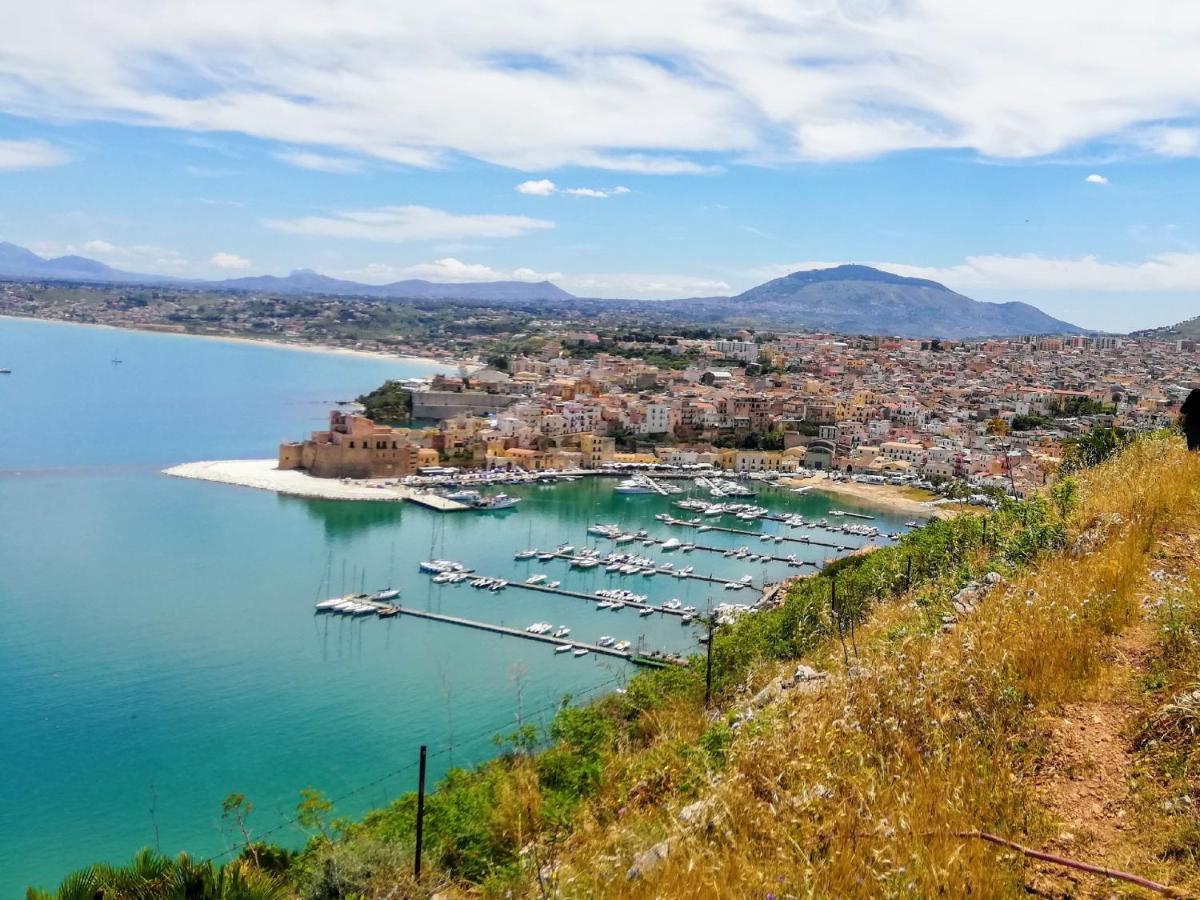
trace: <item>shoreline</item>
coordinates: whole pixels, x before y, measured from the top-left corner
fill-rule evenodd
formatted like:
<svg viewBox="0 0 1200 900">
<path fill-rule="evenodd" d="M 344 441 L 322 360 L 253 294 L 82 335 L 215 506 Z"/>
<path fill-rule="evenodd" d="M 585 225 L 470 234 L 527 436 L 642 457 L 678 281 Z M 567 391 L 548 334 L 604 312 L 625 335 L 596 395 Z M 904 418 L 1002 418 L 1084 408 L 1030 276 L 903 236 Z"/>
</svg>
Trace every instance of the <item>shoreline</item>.
<svg viewBox="0 0 1200 900">
<path fill-rule="evenodd" d="M 173 477 L 275 492 L 279 494 L 309 499 L 342 501 L 401 502 L 417 492 L 410 489 L 383 483 L 386 479 L 352 481 L 348 484 L 339 479 L 318 478 L 300 470 L 279 470 L 275 458 L 268 459 L 199 461 L 180 464 L 161 470 L 161 474 Z"/>
<path fill-rule="evenodd" d="M 831 481 L 822 474 L 805 478 L 781 479 L 780 483 L 792 488 L 804 487 L 834 495 L 848 497 L 893 512 L 913 514 L 930 518 L 941 518 L 949 514 L 945 507 L 936 504 L 936 495 L 932 495 L 930 500 L 921 500 L 905 494 L 906 489 L 891 485 L 877 485 L 854 482 Z"/>
<path fill-rule="evenodd" d="M 34 322 L 55 325 L 105 329 L 115 331 L 201 339 L 238 344 L 254 345 L 328 355 L 339 355 L 403 363 L 415 363 L 455 369 L 461 366 L 469 368 L 473 371 L 483 367 L 478 363 L 462 360 L 392 354 L 383 351 L 361 350 L 330 345 L 287 341 L 232 335 L 194 333 L 154 327 L 100 323 L 82 322 L 46 317 L 13 315 L 8 313 L 0 313 L 0 319 L 22 322 Z"/>
</svg>

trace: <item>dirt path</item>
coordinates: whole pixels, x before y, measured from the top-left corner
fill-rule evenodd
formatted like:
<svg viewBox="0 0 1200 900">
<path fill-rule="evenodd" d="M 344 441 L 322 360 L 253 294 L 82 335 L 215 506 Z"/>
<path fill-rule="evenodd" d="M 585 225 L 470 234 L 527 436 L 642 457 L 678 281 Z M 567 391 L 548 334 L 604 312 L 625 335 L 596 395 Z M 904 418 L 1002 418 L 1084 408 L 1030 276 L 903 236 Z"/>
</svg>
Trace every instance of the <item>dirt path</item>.
<svg viewBox="0 0 1200 900">
<path fill-rule="evenodd" d="M 1102 683 L 1098 700 L 1067 704 L 1045 722 L 1043 732 L 1048 742 L 1043 767 L 1035 780 L 1035 793 L 1058 834 L 1044 849 L 1074 859 L 1120 869 L 1138 867 L 1128 856 L 1134 819 L 1129 786 L 1133 750 L 1128 730 L 1138 715 L 1137 684 L 1147 667 L 1151 637 L 1145 623 L 1135 623 L 1116 639 L 1111 667 Z M 1051 897 L 1110 897 L 1128 895 L 1130 889 L 1094 876 L 1039 864 L 1033 868 L 1029 886 L 1033 893 Z"/>
</svg>

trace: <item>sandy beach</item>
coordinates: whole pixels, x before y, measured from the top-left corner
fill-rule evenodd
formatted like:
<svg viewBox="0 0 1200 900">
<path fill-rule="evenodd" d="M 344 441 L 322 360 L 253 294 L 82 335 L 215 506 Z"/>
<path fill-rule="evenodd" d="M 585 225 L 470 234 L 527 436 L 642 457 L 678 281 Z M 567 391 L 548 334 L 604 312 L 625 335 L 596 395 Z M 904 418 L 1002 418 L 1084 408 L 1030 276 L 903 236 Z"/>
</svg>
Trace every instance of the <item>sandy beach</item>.
<svg viewBox="0 0 1200 900">
<path fill-rule="evenodd" d="M 831 481 L 824 475 L 815 475 L 807 478 L 781 479 L 780 483 L 790 487 L 804 487 L 837 495 L 851 497 L 880 508 L 925 518 L 944 517 L 958 511 L 935 503 L 936 495 L 914 489 L 890 485 L 867 484 L 853 481 Z M 927 494 L 927 500 L 913 494 Z"/>
<path fill-rule="evenodd" d="M 318 478 L 298 470 L 279 470 L 275 459 L 248 460 L 201 461 L 177 465 L 163 470 L 163 474 L 176 477 L 272 491 L 282 494 L 311 499 L 398 502 L 406 499 L 416 492 L 408 488 L 386 484 L 381 480 L 363 480 L 346 483 L 338 479 Z"/>
<path fill-rule="evenodd" d="M 254 345 L 328 355 L 341 355 L 403 363 L 413 363 L 437 366 L 447 371 L 455 371 L 461 366 L 473 371 L 483 367 L 479 363 L 449 358 L 422 357 L 389 353 L 381 351 L 363 350 L 312 343 L 285 341 L 229 335 L 200 334 L 153 327 L 120 326 L 103 323 L 78 322 L 47 317 L 0 315 L 0 319 L 7 319 L 86 328 L 101 328 L 119 332 L 126 331 L 187 338 L 195 338 L 229 343 Z"/>
</svg>

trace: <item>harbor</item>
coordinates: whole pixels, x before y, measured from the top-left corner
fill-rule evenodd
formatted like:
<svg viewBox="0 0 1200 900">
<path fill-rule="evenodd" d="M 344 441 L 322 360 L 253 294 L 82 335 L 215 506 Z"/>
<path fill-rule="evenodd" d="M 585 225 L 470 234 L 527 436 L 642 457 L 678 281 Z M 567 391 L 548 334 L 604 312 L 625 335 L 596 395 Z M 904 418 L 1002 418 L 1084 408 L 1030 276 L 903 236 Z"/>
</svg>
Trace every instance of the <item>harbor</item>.
<svg viewBox="0 0 1200 900">
<path fill-rule="evenodd" d="M 874 521 L 875 515 L 817 507 L 813 498 L 706 478 L 690 478 L 690 487 L 660 484 L 644 475 L 615 483 L 599 479 L 576 479 L 516 487 L 525 492 L 510 503 L 541 501 L 583 493 L 595 499 L 588 507 L 615 513 L 612 521 L 587 523 L 581 544 L 559 543 L 547 550 L 530 543 L 513 551 L 508 565 L 478 564 L 468 544 L 452 541 L 466 552 L 458 558 L 437 555 L 437 546 L 447 544 L 447 531 L 460 532 L 458 517 L 432 519 L 431 553 L 416 566 L 429 580 L 399 599 L 398 590 L 342 596 L 315 603 L 315 611 L 352 619 L 368 617 L 401 621 L 405 616 L 552 645 L 553 655 L 569 659 L 594 654 L 641 665 L 678 663 L 702 644 L 703 636 L 687 626 L 712 621 L 725 623 L 781 602 L 796 569 L 820 569 L 830 554 L 854 553 L 869 541 L 889 541 L 893 535 L 869 524 L 830 524 L 829 517 Z M 569 622 L 554 627 L 547 621 L 533 621 L 523 629 L 507 623 L 525 614 L 547 616 L 548 607 L 533 600 L 557 603 L 556 621 L 565 614 Z M 607 634 L 584 640 L 571 632 L 630 629 L 629 614 L 636 614 L 637 637 L 619 640 Z M 701 543 L 650 531 L 656 526 L 667 529 L 686 527 L 712 536 L 711 542 Z M 572 621 L 563 600 L 608 615 L 588 622 Z M 446 503 L 481 504 L 481 493 L 473 489 L 437 496 Z M 723 594 L 749 592 L 745 602 L 717 602 L 713 589 Z M 654 624 L 667 619 L 683 625 L 672 639 Z M 736 490 L 737 502 L 703 500 L 698 495 L 719 491 L 725 498 Z M 664 509 L 676 507 L 702 514 L 688 521 Z M 713 562 L 700 572 L 690 558 L 702 553 Z M 725 516 L 736 517 L 745 527 L 716 524 Z M 774 548 L 784 544 L 804 548 L 784 555 Z M 510 546 L 520 526 L 504 528 Z M 826 513 L 806 517 L 796 506 Z M 719 539 L 754 537 L 741 545 Z M 421 505 L 435 513 L 444 511 L 436 503 Z M 845 535 L 840 542 L 823 538 L 827 534 Z M 668 593 L 680 594 L 669 599 L 651 599 Z M 548 565 L 565 566 L 552 574 Z M 758 577 L 744 570 L 753 565 Z M 481 609 L 477 598 L 488 598 Z"/>
</svg>

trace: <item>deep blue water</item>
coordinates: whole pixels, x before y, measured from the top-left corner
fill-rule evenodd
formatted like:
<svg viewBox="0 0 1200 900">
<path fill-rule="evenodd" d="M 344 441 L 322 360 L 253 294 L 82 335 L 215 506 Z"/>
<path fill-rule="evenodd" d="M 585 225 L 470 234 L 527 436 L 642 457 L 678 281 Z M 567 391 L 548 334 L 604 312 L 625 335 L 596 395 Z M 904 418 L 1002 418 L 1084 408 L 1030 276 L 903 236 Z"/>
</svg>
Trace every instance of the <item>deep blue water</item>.
<svg viewBox="0 0 1200 900">
<path fill-rule="evenodd" d="M 511 513 L 440 515 L 412 506 L 314 501 L 162 476 L 159 469 L 188 460 L 271 457 L 278 442 L 321 427 L 333 402 L 354 397 L 388 378 L 430 373 L 430 366 L 179 337 L 0 319 L 0 391 L 0 761 L 0 897 L 20 896 L 26 884 L 53 885 L 67 870 L 98 859 L 123 860 L 143 845 L 204 855 L 221 851 L 235 840 L 219 819 L 221 799 L 241 791 L 256 805 L 250 826 L 257 832 L 288 821 L 302 787 L 315 786 L 337 800 L 337 814 L 355 815 L 413 787 L 418 745 L 429 744 L 433 775 L 494 753 L 491 737 L 523 719 L 546 722 L 565 691 L 583 699 L 614 688 L 633 673 L 629 665 L 599 657 L 556 656 L 545 645 L 417 620 L 349 620 L 312 614 L 313 599 L 359 584 L 401 587 L 403 604 L 522 627 L 539 619 L 570 625 L 580 640 L 609 634 L 680 652 L 695 648 L 693 632 L 674 619 L 595 611 L 587 603 L 511 589 L 499 595 L 432 583 L 415 566 L 432 552 L 465 561 L 484 574 L 519 577 L 538 570 L 580 591 L 620 583 L 659 601 L 674 597 L 699 606 L 748 595 L 660 577 L 615 579 L 598 570 L 573 572 L 563 563 L 515 563 L 517 548 L 587 542 L 586 524 L 614 520 L 667 536 L 652 514 L 670 508 L 662 497 L 617 497 L 604 479 L 520 490 L 522 505 Z M 754 567 L 699 551 L 687 560 L 703 573 L 777 577 L 795 570 Z M 821 515 L 829 501 L 770 489 L 760 498 L 766 505 Z M 747 539 L 709 532 L 706 543 L 736 547 Z M 294 844 L 301 834 L 286 827 L 275 837 Z"/>
</svg>

